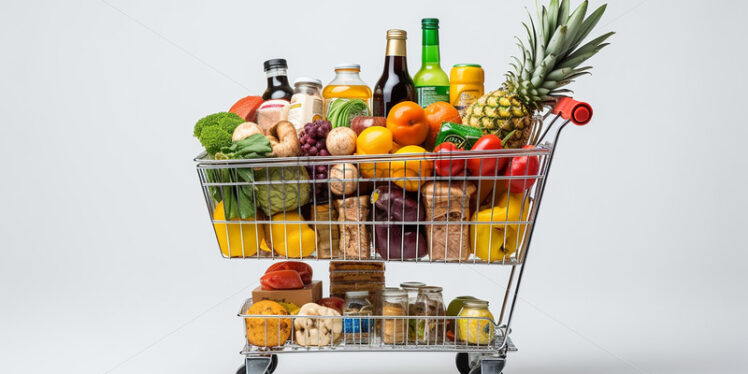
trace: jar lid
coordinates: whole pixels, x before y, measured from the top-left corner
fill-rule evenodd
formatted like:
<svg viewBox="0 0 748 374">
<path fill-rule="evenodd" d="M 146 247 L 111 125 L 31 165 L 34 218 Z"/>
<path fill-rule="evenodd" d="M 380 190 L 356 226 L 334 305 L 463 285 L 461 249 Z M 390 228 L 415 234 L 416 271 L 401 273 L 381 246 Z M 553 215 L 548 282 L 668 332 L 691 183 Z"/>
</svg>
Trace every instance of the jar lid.
<svg viewBox="0 0 748 374">
<path fill-rule="evenodd" d="M 359 70 L 360 72 L 360 64 L 348 63 L 341 63 L 343 64 L 338 64 L 334 66 L 335 71 L 336 70 Z"/>
<path fill-rule="evenodd" d="M 403 290 L 384 290 L 382 294 L 385 297 L 406 297 L 407 293 Z"/>
<path fill-rule="evenodd" d="M 276 68 L 288 68 L 286 59 L 278 58 L 276 59 L 272 59 L 268 60 L 263 63 L 264 69 L 264 71 L 271 70 L 269 69 Z"/>
<path fill-rule="evenodd" d="M 425 286 L 418 288 L 420 294 L 421 293 L 441 293 L 443 289 L 442 287 L 434 286 Z"/>
<path fill-rule="evenodd" d="M 472 299 L 468 300 L 464 300 L 463 303 L 463 307 L 476 308 L 487 308 L 489 304 L 489 302 L 484 300 L 475 299 Z"/>
<path fill-rule="evenodd" d="M 387 30 L 387 39 L 407 40 L 407 33 L 405 30 L 397 29 L 389 29 L 391 30 Z"/>
<path fill-rule="evenodd" d="M 322 87 L 322 83 L 321 80 L 315 78 L 305 77 L 298 77 L 294 82 L 294 86 L 301 84 L 312 85 L 318 86 Z"/>
<path fill-rule="evenodd" d="M 470 67 L 481 68 L 483 67 L 479 64 L 467 63 L 462 63 L 458 64 L 454 64 L 453 67 Z"/>
<path fill-rule="evenodd" d="M 347 298 L 361 298 L 366 297 L 369 295 L 369 291 L 348 291 L 344 293 Z"/>
<path fill-rule="evenodd" d="M 400 284 L 400 287 L 404 289 L 418 289 L 418 288 L 426 286 L 426 284 L 421 282 L 404 282 Z"/>
</svg>

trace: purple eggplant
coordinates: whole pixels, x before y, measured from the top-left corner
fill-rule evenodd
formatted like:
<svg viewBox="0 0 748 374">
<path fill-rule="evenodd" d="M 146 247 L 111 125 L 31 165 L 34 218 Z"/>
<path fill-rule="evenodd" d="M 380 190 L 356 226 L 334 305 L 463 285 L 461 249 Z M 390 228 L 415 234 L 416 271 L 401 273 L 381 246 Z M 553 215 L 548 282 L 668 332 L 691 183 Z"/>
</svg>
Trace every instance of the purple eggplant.
<svg viewBox="0 0 748 374">
<path fill-rule="evenodd" d="M 385 259 L 410 259 L 424 257 L 427 253 L 427 245 L 425 237 L 419 229 L 419 225 L 411 225 L 391 223 L 391 224 L 374 224 L 376 251 Z M 386 221 L 393 222 L 401 222 L 405 221 L 412 222 L 421 221 L 425 216 L 423 207 L 416 199 L 408 196 L 400 188 L 393 187 L 378 187 L 373 193 L 375 221 L 380 222 Z"/>
</svg>

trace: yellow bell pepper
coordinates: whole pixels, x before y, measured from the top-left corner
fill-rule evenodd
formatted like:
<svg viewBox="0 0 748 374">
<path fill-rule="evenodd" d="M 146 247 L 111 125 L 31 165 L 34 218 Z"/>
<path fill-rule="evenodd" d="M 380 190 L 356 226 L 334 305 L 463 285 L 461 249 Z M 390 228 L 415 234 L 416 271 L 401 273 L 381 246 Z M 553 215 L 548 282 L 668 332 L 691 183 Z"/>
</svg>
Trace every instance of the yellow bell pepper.
<svg viewBox="0 0 748 374">
<path fill-rule="evenodd" d="M 388 154 L 393 147 L 393 136 L 391 131 L 385 127 L 379 126 L 373 126 L 364 130 L 358 135 L 356 143 L 356 155 L 367 155 Z M 382 178 L 388 176 L 388 163 L 361 163 L 359 166 L 359 171 L 361 175 L 367 178 Z"/>
<path fill-rule="evenodd" d="M 280 255 L 292 258 L 306 257 L 310 255 L 314 252 L 316 244 L 316 232 L 305 223 L 286 223 L 286 221 L 304 221 L 303 217 L 296 212 L 281 212 L 272 216 L 269 231 L 266 235 L 268 238 L 266 242 Z"/>
<path fill-rule="evenodd" d="M 395 178 L 427 177 L 431 176 L 433 169 L 433 162 L 429 160 L 424 160 L 414 159 L 411 161 L 395 161 L 390 163 L 390 177 Z M 426 182 L 426 179 L 412 180 L 401 180 L 393 180 L 395 184 L 408 191 L 417 191 L 420 185 Z M 427 152 L 423 147 L 411 145 L 400 148 L 395 154 L 424 154 Z"/>
<path fill-rule="evenodd" d="M 522 194 L 511 194 L 505 193 L 500 198 L 497 205 L 491 208 L 478 211 L 472 217 L 472 222 L 486 222 L 488 223 L 470 225 L 470 238 L 473 254 L 485 261 L 499 261 L 509 257 L 523 244 L 527 224 L 505 223 L 512 221 L 527 221 L 529 216 L 531 207 L 529 197 L 522 201 Z"/>
<path fill-rule="evenodd" d="M 229 257 L 247 257 L 255 255 L 257 252 L 259 244 L 264 238 L 264 232 L 263 225 L 257 223 L 252 219 L 242 219 L 236 218 L 230 221 L 237 221 L 237 224 L 213 223 L 219 246 L 223 255 Z M 214 221 L 225 221 L 225 215 L 223 202 L 219 202 L 215 208 L 213 215 Z"/>
</svg>

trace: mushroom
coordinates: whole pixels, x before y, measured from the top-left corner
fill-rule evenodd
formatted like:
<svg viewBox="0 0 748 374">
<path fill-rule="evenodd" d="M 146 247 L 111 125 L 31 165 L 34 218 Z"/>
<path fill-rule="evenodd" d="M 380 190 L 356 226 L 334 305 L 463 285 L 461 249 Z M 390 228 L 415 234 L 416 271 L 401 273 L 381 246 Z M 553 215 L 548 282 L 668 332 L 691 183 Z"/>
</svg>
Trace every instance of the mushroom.
<svg viewBox="0 0 748 374">
<path fill-rule="evenodd" d="M 347 127 L 338 127 L 329 132 L 326 139 L 326 145 L 328 152 L 332 155 L 351 155 L 355 152 L 357 136 L 353 130 Z"/>
<path fill-rule="evenodd" d="M 336 164 L 330 169 L 329 174 L 330 183 L 329 183 L 331 192 L 337 195 L 350 195 L 355 193 L 359 182 L 357 181 L 358 173 L 356 166 L 350 163 L 346 163 L 344 164 Z"/>
<path fill-rule="evenodd" d="M 321 346 L 328 345 L 336 341 L 340 336 L 342 332 L 342 320 L 339 318 L 308 318 L 304 316 L 342 316 L 339 312 L 334 309 L 322 306 L 315 303 L 307 303 L 302 306 L 298 312 L 298 316 L 294 321 L 296 343 L 305 346 Z"/>
<path fill-rule="evenodd" d="M 232 141 L 238 141 L 246 138 L 254 134 L 263 134 L 262 130 L 256 123 L 250 122 L 244 122 L 235 128 L 232 135 Z"/>
<path fill-rule="evenodd" d="M 271 144 L 272 150 L 272 156 L 279 157 L 290 157 L 297 156 L 301 153 L 301 148 L 295 127 L 290 121 L 279 121 L 268 129 L 266 135 Z"/>
</svg>

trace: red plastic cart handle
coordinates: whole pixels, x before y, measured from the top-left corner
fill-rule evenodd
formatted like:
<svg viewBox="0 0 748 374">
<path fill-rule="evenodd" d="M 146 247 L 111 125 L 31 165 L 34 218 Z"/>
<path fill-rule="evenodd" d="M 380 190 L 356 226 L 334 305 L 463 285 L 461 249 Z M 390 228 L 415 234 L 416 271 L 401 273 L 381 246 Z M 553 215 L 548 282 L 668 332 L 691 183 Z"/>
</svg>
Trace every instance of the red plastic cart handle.
<svg viewBox="0 0 748 374">
<path fill-rule="evenodd" d="M 588 103 L 577 101 L 569 97 L 564 97 L 559 99 L 552 111 L 554 114 L 559 115 L 563 118 L 570 120 L 577 125 L 585 125 L 590 122 L 593 112 L 592 108 Z"/>
</svg>

